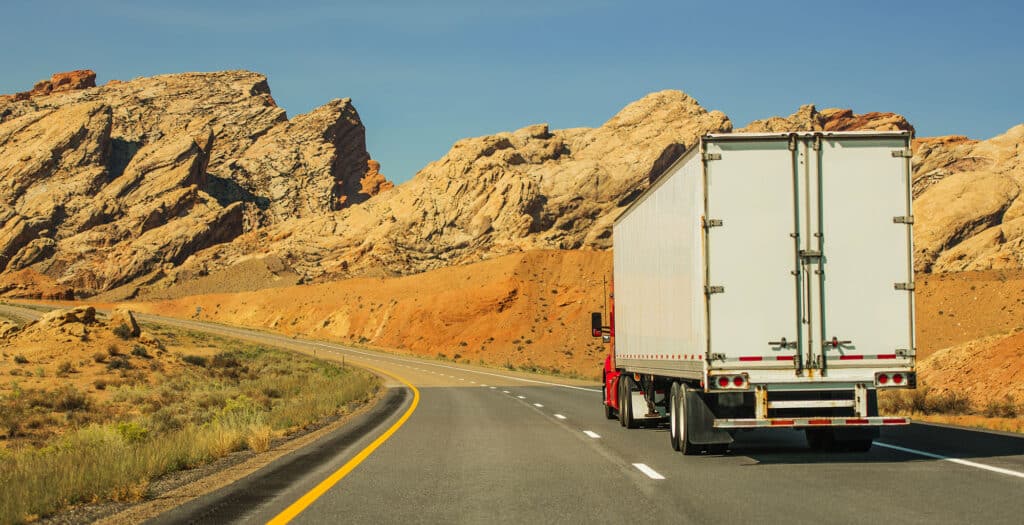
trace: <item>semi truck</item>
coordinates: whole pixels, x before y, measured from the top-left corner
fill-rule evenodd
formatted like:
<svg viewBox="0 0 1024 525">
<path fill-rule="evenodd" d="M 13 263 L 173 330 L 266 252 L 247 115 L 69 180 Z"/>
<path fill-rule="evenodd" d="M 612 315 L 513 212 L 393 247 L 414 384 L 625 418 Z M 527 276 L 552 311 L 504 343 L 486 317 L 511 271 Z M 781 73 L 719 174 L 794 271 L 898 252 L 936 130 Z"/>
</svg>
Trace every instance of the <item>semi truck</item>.
<svg viewBox="0 0 1024 525">
<path fill-rule="evenodd" d="M 613 224 L 613 277 L 606 312 L 592 313 L 592 333 L 612 345 L 602 370 L 604 415 L 630 429 L 649 423 L 668 424 L 671 447 L 686 454 L 726 452 L 737 432 L 753 429 L 802 429 L 811 448 L 841 451 L 869 451 L 882 426 L 910 424 L 909 417 L 879 416 L 877 395 L 880 390 L 916 388 L 910 131 L 730 134 L 704 135 L 623 211 Z"/>
</svg>

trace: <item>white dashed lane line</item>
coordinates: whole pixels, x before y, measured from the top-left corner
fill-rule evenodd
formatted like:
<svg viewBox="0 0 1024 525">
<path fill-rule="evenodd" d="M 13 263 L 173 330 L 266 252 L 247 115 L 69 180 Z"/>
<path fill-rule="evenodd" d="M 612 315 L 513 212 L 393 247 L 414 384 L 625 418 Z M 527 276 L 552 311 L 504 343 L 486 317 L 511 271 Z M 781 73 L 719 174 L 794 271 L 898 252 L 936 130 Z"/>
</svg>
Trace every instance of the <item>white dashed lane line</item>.
<svg viewBox="0 0 1024 525">
<path fill-rule="evenodd" d="M 566 418 L 566 416 L 559 414 L 554 414 L 554 417 L 561 420 L 565 420 Z"/>
<path fill-rule="evenodd" d="M 532 404 L 536 407 L 541 408 L 545 407 L 544 406 L 543 404 L 537 403 Z"/>
<path fill-rule="evenodd" d="M 526 396 L 518 395 L 517 398 L 520 399 L 526 399 Z"/>
<path fill-rule="evenodd" d="M 664 476 L 654 470 L 650 467 L 645 464 L 641 463 L 635 463 L 632 465 L 650 478 L 656 480 L 665 480 Z"/>
<path fill-rule="evenodd" d="M 592 438 L 597 439 L 601 437 L 600 435 L 595 432 L 588 430 L 584 430 L 583 433 L 589 437 Z"/>
</svg>

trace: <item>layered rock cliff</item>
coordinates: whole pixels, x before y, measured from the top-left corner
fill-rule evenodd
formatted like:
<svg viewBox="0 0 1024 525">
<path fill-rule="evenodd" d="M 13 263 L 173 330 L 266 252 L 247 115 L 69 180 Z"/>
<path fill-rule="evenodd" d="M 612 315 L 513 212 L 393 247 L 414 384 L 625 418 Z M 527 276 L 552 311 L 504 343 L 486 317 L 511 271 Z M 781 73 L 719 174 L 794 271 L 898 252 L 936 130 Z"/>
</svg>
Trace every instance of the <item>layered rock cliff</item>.
<svg viewBox="0 0 1024 525">
<path fill-rule="evenodd" d="M 722 112 L 706 110 L 679 90 L 653 93 L 627 106 L 600 127 L 551 130 L 543 123 L 515 131 L 457 141 L 446 155 L 422 169 L 411 181 L 394 188 L 366 152 L 363 127 L 349 99 L 337 100 L 289 120 L 270 95 L 265 76 L 237 70 L 221 73 L 167 75 L 93 87 L 95 76 L 80 72 L 54 77 L 30 91 L 0 99 L 0 268 L 6 275 L 0 286 L 28 293 L 12 276 L 46 277 L 81 295 L 119 288 L 116 295 L 160 296 L 170 290 L 235 290 L 355 276 L 409 274 L 530 249 L 608 249 L 611 245 L 611 225 L 615 217 L 704 133 L 732 132 L 732 124 Z M 1024 266 L 1024 204 L 1019 200 L 1024 177 L 1020 156 L 1024 125 L 984 142 L 955 137 L 914 140 L 916 269 L 935 272 Z M 914 130 L 904 117 L 893 113 L 864 113 L 806 105 L 789 116 L 758 120 L 736 131 L 753 132 L 879 130 Z"/>
<path fill-rule="evenodd" d="M 599 128 L 552 130 L 544 123 L 497 135 L 460 140 L 445 156 L 425 167 L 410 181 L 358 207 L 310 219 L 293 220 L 243 235 L 233 242 L 197 254 L 176 271 L 161 286 L 231 271 L 233 266 L 266 256 L 283 260 L 308 279 L 340 278 L 355 275 L 385 275 L 408 274 L 533 248 L 602 249 L 611 247 L 611 225 L 616 215 L 645 189 L 677 156 L 706 133 L 731 131 L 732 124 L 722 112 L 705 110 L 695 100 L 679 91 L 662 91 L 631 103 Z"/>
<path fill-rule="evenodd" d="M 0 271 L 15 272 L 29 267 L 84 295 L 143 279 L 155 279 L 199 250 L 234 239 L 242 233 L 295 218 L 313 217 L 360 203 L 388 186 L 366 152 L 363 125 L 349 99 L 335 100 L 307 114 L 289 120 L 270 95 L 265 76 L 244 71 L 166 75 L 95 87 L 95 73 L 82 71 L 56 75 L 29 91 L 0 99 Z"/>
</svg>

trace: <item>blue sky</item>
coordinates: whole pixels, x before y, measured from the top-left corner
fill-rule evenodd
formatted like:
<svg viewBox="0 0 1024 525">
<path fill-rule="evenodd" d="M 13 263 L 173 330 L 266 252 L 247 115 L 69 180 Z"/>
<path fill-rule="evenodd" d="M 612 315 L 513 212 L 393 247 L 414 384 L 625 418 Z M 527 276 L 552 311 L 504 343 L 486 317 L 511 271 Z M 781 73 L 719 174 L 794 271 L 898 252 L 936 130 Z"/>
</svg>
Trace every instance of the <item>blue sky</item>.
<svg viewBox="0 0 1024 525">
<path fill-rule="evenodd" d="M 856 112 L 893 111 L 907 115 L 921 136 L 959 134 L 986 139 L 1024 121 L 1024 46 L 1024 9 L 1012 2 L 737 2 L 469 1 L 286 2 L 257 0 L 242 2 L 145 1 L 29 2 L 5 0 L 1 11 L 0 94 L 21 91 L 54 72 L 82 68 L 95 69 L 100 82 L 166 73 L 244 68 L 267 74 L 274 98 L 293 117 L 335 98 L 351 97 L 366 126 L 369 151 L 389 178 L 401 182 L 446 153 L 454 141 L 547 121 L 553 128 L 598 126 L 629 102 L 660 89 L 683 89 L 708 108 L 724 110 L 737 126 L 770 115 L 787 115 L 808 101 L 823 107 L 852 107 Z"/>
</svg>

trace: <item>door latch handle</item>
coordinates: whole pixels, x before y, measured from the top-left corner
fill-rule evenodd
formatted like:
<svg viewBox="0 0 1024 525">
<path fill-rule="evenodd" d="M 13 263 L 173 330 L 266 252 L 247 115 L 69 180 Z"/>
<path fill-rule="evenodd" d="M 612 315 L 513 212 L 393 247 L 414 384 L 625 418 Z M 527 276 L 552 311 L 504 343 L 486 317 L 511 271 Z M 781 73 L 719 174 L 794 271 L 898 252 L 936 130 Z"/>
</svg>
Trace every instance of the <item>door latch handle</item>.
<svg viewBox="0 0 1024 525">
<path fill-rule="evenodd" d="M 836 348 L 852 344 L 852 341 L 848 340 L 839 340 L 834 336 L 831 341 L 824 341 L 822 344 L 823 347 L 829 347 Z"/>
<path fill-rule="evenodd" d="M 784 349 L 787 348 L 797 348 L 797 342 L 793 341 L 794 342 L 789 342 L 784 336 L 778 341 L 769 341 L 768 344 L 772 346 L 777 346 Z"/>
</svg>

